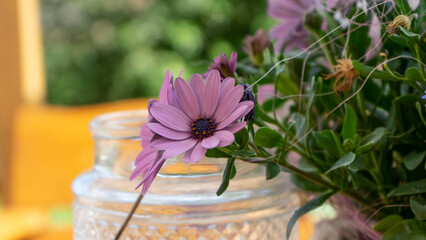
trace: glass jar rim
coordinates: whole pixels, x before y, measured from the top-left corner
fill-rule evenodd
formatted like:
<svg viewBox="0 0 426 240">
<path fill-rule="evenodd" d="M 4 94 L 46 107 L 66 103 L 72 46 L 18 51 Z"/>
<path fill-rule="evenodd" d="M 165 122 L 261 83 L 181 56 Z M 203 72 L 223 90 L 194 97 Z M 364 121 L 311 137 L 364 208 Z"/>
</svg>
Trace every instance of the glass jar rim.
<svg viewBox="0 0 426 240">
<path fill-rule="evenodd" d="M 138 110 L 121 111 L 103 114 L 96 117 L 90 122 L 89 127 L 91 132 L 94 139 L 134 139 L 136 140 L 140 138 L 140 131 L 143 124 L 148 122 L 148 109 L 140 109 Z"/>
</svg>

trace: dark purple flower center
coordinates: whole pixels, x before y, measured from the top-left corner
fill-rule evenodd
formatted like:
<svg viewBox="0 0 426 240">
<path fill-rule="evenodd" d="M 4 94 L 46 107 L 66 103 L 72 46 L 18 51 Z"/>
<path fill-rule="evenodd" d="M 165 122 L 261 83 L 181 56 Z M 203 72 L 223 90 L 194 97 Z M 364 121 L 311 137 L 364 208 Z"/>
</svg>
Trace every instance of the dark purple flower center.
<svg viewBox="0 0 426 240">
<path fill-rule="evenodd" d="M 216 126 L 213 120 L 209 118 L 200 118 L 198 119 L 192 123 L 191 128 L 192 135 L 194 138 L 201 139 L 212 135 Z"/>
</svg>

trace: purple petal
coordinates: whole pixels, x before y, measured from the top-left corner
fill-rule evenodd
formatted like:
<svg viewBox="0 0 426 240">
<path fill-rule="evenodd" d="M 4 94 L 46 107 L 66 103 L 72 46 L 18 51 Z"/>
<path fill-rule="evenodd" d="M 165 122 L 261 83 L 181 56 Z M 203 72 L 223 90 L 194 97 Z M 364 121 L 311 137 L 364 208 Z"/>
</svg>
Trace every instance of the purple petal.
<svg viewBox="0 0 426 240">
<path fill-rule="evenodd" d="M 233 88 L 235 84 L 235 82 L 234 78 L 233 78 L 227 77 L 229 78 L 224 79 L 221 84 L 220 89 L 220 95 L 222 96 L 226 96 Z"/>
<path fill-rule="evenodd" d="M 166 138 L 174 140 L 180 140 L 188 138 L 191 136 L 190 132 L 185 132 L 173 130 L 159 123 L 149 123 L 148 126 L 149 129 L 154 132 Z"/>
<path fill-rule="evenodd" d="M 164 80 L 164 82 L 161 88 L 159 98 L 160 102 L 167 103 L 169 103 L 169 91 L 171 78 L 170 74 L 170 70 L 167 70 Z"/>
<path fill-rule="evenodd" d="M 200 115 L 198 101 L 192 89 L 189 85 L 185 80 L 181 78 L 177 78 L 175 81 L 175 85 L 176 93 L 179 103 L 183 110 L 192 120 L 196 120 L 199 116 Z"/>
<path fill-rule="evenodd" d="M 246 106 L 240 106 L 242 107 L 237 107 L 226 119 L 218 124 L 216 129 L 219 130 L 220 130 L 226 127 L 232 123 L 240 119 L 241 114 L 242 114 L 246 111 L 248 107 Z"/>
<path fill-rule="evenodd" d="M 149 124 L 144 124 L 141 129 L 140 135 L 141 137 L 141 146 L 142 148 L 146 148 L 149 147 L 151 139 L 152 138 L 154 134 L 149 130 L 148 125 Z"/>
<path fill-rule="evenodd" d="M 212 70 L 209 74 L 207 78 L 203 96 L 203 106 L 205 113 L 205 117 L 211 117 L 215 110 L 219 99 L 220 87 L 220 75 L 218 71 L 216 70 Z"/>
<path fill-rule="evenodd" d="M 249 101 L 244 101 L 239 103 L 237 106 L 237 108 L 243 106 L 247 106 L 247 109 L 241 114 L 239 118 L 236 119 L 240 119 L 242 118 L 246 115 L 253 109 L 254 105 L 254 103 L 253 102 L 248 100 Z"/>
<path fill-rule="evenodd" d="M 180 140 L 172 140 L 167 138 L 161 137 L 157 138 L 153 138 L 150 144 L 151 148 L 158 150 L 165 150 L 172 147 L 177 141 L 182 141 Z"/>
<path fill-rule="evenodd" d="M 211 149 L 217 147 L 219 145 L 220 141 L 217 137 L 213 136 L 211 136 L 204 138 L 202 141 L 202 146 L 207 149 Z M 214 133 L 215 135 L 217 134 L 215 133 Z"/>
<path fill-rule="evenodd" d="M 197 140 L 193 138 L 189 138 L 189 139 L 179 141 L 175 141 L 175 143 L 169 148 L 165 149 L 164 154 L 163 152 L 163 157 L 166 159 L 173 157 L 174 157 L 185 152 L 194 147 L 194 146 L 197 142 Z"/>
<path fill-rule="evenodd" d="M 416 10 L 420 3 L 420 0 L 408 0 L 408 3 L 410 7 L 412 10 L 412 11 Z"/>
<path fill-rule="evenodd" d="M 234 87 L 226 96 L 222 97 L 214 115 L 215 122 L 222 122 L 225 118 L 229 116 L 236 107 L 239 102 L 240 101 L 244 91 L 244 87 L 241 85 L 237 85 L 239 86 Z"/>
<path fill-rule="evenodd" d="M 203 157 L 205 156 L 207 149 L 203 147 L 201 142 L 198 142 L 200 143 L 196 144 L 192 151 L 191 158 L 190 162 L 193 163 L 197 163 L 202 160 Z"/>
<path fill-rule="evenodd" d="M 214 133 L 214 136 L 220 140 L 219 147 L 224 147 L 229 145 L 233 143 L 235 138 L 233 133 L 229 131 L 223 130 L 222 130 Z"/>
<path fill-rule="evenodd" d="M 189 149 L 191 150 L 186 151 L 183 157 L 183 161 L 186 163 L 191 163 L 191 156 L 193 149 Z"/>
<path fill-rule="evenodd" d="M 202 96 L 204 92 L 204 82 L 202 78 L 199 74 L 193 74 L 190 78 L 189 83 L 198 101 L 199 109 L 200 107 L 199 111 L 202 115 L 204 113 L 203 109 L 202 98 L 203 100 Z"/>
<path fill-rule="evenodd" d="M 150 170 L 150 172 L 149 172 L 147 177 L 142 181 L 144 185 L 143 186 L 142 190 L 142 194 L 146 194 L 147 191 L 151 185 L 165 161 L 165 159 L 160 159 Z"/>
<path fill-rule="evenodd" d="M 185 114 L 177 109 L 169 105 L 159 102 L 154 102 L 150 110 L 150 112 L 155 119 L 167 127 L 178 130 L 179 131 L 190 131 L 190 126 L 191 122 Z"/>
<path fill-rule="evenodd" d="M 143 163 L 143 162 L 147 162 L 155 160 L 155 158 L 158 154 L 158 151 L 154 149 L 150 148 L 145 148 L 140 152 L 136 158 L 135 163 L 136 167 L 137 166 Z"/>
<path fill-rule="evenodd" d="M 240 122 L 233 124 L 228 127 L 224 128 L 223 130 L 229 131 L 235 134 L 236 133 L 240 131 L 240 130 L 246 126 L 246 122 L 245 121 L 241 121 L 243 122 Z"/>
</svg>

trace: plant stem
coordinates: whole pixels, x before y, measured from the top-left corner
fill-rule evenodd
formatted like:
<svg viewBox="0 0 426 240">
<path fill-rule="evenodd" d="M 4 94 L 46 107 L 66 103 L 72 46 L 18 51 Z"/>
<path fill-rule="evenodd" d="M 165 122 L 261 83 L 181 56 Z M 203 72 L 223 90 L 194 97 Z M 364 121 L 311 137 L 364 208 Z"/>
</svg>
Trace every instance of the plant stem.
<svg viewBox="0 0 426 240">
<path fill-rule="evenodd" d="M 370 203 L 366 201 L 363 197 L 354 192 L 347 192 L 343 191 L 338 187 L 320 178 L 305 172 L 287 163 L 278 162 L 279 165 L 308 180 L 328 189 L 330 189 L 336 192 L 338 192 L 345 196 L 346 196 L 366 206 L 371 209 L 373 209 L 370 205 Z"/>
<path fill-rule="evenodd" d="M 426 79 L 426 76 L 423 65 L 420 59 L 421 59 L 420 51 L 419 50 L 419 46 L 417 44 L 414 46 L 415 50 L 416 57 L 420 70 L 420 71 L 422 75 L 423 79 Z"/>
<path fill-rule="evenodd" d="M 124 222 L 117 233 L 114 239 L 115 240 L 119 240 L 123 232 L 131 219 L 133 215 L 140 203 L 144 195 L 141 192 L 140 194 L 133 205 L 131 210 L 126 218 Z"/>
</svg>

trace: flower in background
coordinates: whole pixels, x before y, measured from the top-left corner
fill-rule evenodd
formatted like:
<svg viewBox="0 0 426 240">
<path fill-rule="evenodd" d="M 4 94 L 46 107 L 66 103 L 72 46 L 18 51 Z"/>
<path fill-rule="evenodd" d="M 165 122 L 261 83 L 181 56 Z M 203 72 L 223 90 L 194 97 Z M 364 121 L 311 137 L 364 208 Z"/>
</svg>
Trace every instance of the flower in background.
<svg viewBox="0 0 426 240">
<path fill-rule="evenodd" d="M 325 79 L 336 78 L 334 85 L 334 89 L 336 92 L 339 91 L 350 91 L 355 80 L 355 79 L 359 77 L 359 73 L 354 69 L 352 62 L 350 59 L 340 59 L 342 60 L 338 60 L 338 64 L 334 66 L 335 72 L 336 73 L 332 74 L 326 75 Z"/>
<path fill-rule="evenodd" d="M 275 89 L 274 84 L 262 84 L 264 85 L 259 85 L 257 88 L 257 96 L 258 102 L 259 104 L 263 104 L 266 100 L 273 98 L 275 93 Z"/>
<path fill-rule="evenodd" d="M 381 33 L 382 25 L 376 14 L 373 14 L 372 20 L 369 29 L 368 35 L 371 39 L 371 43 L 367 50 L 366 55 L 366 59 L 368 60 L 375 56 L 377 51 L 379 51 L 382 47 L 383 43 L 382 42 Z"/>
<path fill-rule="evenodd" d="M 354 3 L 355 3 L 359 0 L 326 0 L 326 7 L 329 11 L 330 10 L 334 8 L 341 10 L 343 13 L 347 13 L 350 10 Z"/>
<path fill-rule="evenodd" d="M 392 21 L 387 25 L 386 30 L 390 36 L 391 35 L 395 34 L 399 31 L 398 27 L 400 26 L 408 30 L 410 29 L 411 21 L 409 17 L 404 15 L 399 15 Z"/>
<path fill-rule="evenodd" d="M 213 63 L 209 66 L 209 69 L 203 76 L 205 79 L 211 71 L 215 70 L 219 71 L 221 79 L 222 80 L 223 80 L 228 77 L 230 77 L 234 78 L 235 76 L 237 64 L 237 53 L 233 52 L 230 59 L 228 58 L 226 54 L 221 53 L 219 57 L 214 58 L 214 59 Z"/>
<path fill-rule="evenodd" d="M 254 36 L 247 36 L 244 40 L 244 44 L 243 49 L 245 53 L 249 56 L 254 63 L 258 65 L 262 65 L 263 61 L 263 53 L 266 48 L 270 45 L 270 40 L 267 34 L 263 29 L 259 29 Z"/>
<path fill-rule="evenodd" d="M 283 21 L 271 30 L 271 38 L 276 39 L 277 41 L 275 47 L 276 51 L 280 52 L 282 51 L 287 52 L 293 49 L 301 49 L 307 47 L 307 32 L 303 25 L 304 21 L 304 15 L 311 12 L 319 5 L 317 0 L 269 0 L 268 13 L 272 18 Z"/>
<path fill-rule="evenodd" d="M 423 99 L 425 99 L 426 101 L 426 91 L 424 92 L 425 94 L 422 98 Z"/>
<path fill-rule="evenodd" d="M 241 98 L 240 102 L 247 101 L 252 101 L 255 106 L 255 99 L 254 95 L 252 91 L 249 87 L 249 85 L 245 83 L 241 83 L 240 86 L 241 84 L 244 88 L 244 92 Z M 251 111 L 247 113 L 244 118 L 244 121 L 249 122 L 249 121 L 253 121 L 255 116 L 255 108 L 253 107 Z"/>
</svg>

